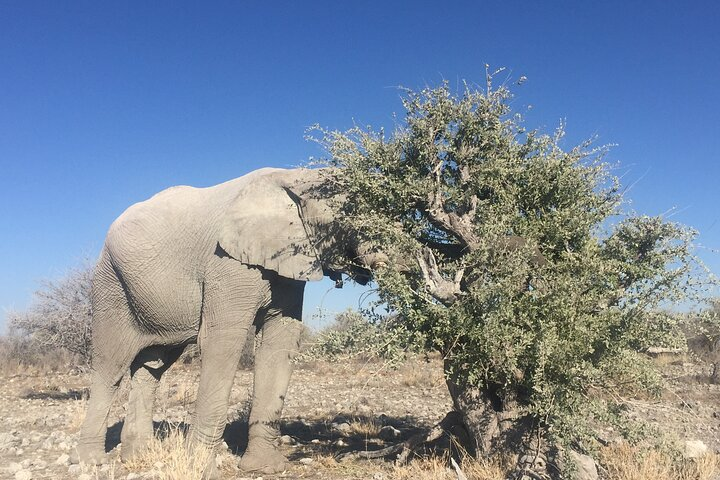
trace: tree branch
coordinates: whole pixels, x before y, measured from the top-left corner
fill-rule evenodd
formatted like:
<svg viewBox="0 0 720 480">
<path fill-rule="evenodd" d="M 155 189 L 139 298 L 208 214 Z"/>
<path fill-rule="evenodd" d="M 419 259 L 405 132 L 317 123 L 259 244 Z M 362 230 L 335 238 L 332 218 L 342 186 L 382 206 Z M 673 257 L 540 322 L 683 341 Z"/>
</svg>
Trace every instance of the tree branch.
<svg viewBox="0 0 720 480">
<path fill-rule="evenodd" d="M 439 270 L 433 251 L 429 247 L 424 247 L 421 253 L 416 254 L 416 259 L 421 270 L 423 280 L 428 292 L 437 300 L 446 305 L 453 305 L 463 293 L 461 289 L 461 283 L 464 273 L 464 268 L 457 270 L 452 281 L 445 278 Z"/>
</svg>

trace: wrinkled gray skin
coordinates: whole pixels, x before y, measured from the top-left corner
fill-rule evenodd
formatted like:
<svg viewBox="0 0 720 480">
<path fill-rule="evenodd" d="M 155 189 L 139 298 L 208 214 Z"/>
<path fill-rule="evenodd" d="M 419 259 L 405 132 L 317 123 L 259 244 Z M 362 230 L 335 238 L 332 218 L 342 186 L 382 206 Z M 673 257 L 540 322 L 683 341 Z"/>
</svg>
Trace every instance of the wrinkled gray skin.
<svg viewBox="0 0 720 480">
<path fill-rule="evenodd" d="M 92 383 L 87 413 L 79 436 L 78 459 L 87 462 L 102 462 L 109 409 L 121 378 L 130 370 L 131 388 L 127 413 L 121 437 L 123 459 L 131 458 L 153 435 L 152 412 L 156 388 L 162 374 L 178 357 L 187 343 L 199 343 L 202 365 L 194 417 L 188 439 L 190 449 L 197 444 L 217 447 L 225 426 L 229 395 L 242 348 L 250 328 L 262 328 L 262 342 L 256 354 L 253 400 L 249 420 L 249 444 L 239 464 L 242 470 L 270 473 L 285 470 L 287 460 L 275 447 L 278 425 L 291 373 L 291 360 L 298 347 L 304 285 L 307 280 L 319 280 L 325 273 L 336 279 L 341 266 L 329 264 L 327 252 L 338 249 L 358 259 L 357 248 L 334 235 L 328 206 L 313 189 L 324 184 L 320 170 L 263 169 L 210 188 L 173 187 L 129 208 L 111 226 L 96 270 L 93 288 L 93 340 Z M 213 460 L 206 471 L 207 478 L 215 475 Z M 368 254 L 369 264 L 378 259 Z"/>
</svg>

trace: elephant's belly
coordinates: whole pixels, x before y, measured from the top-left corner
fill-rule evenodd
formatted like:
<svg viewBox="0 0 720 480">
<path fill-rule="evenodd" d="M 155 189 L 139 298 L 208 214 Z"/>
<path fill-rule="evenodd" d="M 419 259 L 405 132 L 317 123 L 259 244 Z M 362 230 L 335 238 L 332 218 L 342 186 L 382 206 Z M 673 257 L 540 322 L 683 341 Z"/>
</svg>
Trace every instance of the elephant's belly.
<svg viewBox="0 0 720 480">
<path fill-rule="evenodd" d="M 202 307 L 202 286 L 198 281 L 185 273 L 167 269 L 154 272 L 150 275 L 135 279 L 127 284 L 131 300 L 131 305 L 140 328 L 148 333 L 160 335 L 164 339 L 173 343 L 188 341 L 194 339 L 198 331 Z"/>
</svg>

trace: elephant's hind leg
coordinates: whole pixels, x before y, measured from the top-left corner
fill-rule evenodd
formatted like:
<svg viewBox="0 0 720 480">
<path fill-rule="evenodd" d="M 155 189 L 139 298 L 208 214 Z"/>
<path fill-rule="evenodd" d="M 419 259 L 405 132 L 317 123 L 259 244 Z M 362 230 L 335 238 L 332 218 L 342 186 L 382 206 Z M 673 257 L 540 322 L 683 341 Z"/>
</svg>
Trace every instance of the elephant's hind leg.
<svg viewBox="0 0 720 480">
<path fill-rule="evenodd" d="M 131 460 L 144 448 L 153 436 L 153 409 L 155 401 L 157 387 L 164 372 L 177 360 L 184 350 L 184 346 L 177 347 L 150 347 L 142 351 L 133 362 L 131 368 L 131 382 L 128 403 L 128 408 L 121 435 L 121 456 L 124 461 Z"/>
<path fill-rule="evenodd" d="M 77 448 L 71 460 L 75 462 L 98 463 L 105 461 L 105 444 L 109 412 L 120 381 L 129 368 L 133 360 L 142 348 L 144 339 L 133 329 L 134 317 L 129 307 L 121 284 L 105 255 L 96 268 L 93 286 L 93 300 L 92 375 L 89 399 L 85 418 L 80 431 Z"/>
</svg>

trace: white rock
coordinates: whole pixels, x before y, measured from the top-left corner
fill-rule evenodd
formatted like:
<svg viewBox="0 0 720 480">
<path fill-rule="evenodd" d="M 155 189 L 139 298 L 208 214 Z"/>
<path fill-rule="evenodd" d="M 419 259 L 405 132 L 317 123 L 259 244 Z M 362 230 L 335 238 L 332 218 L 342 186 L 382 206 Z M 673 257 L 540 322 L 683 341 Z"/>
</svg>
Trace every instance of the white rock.
<svg viewBox="0 0 720 480">
<path fill-rule="evenodd" d="M 577 480 L 595 480 L 599 479 L 596 463 L 592 457 L 570 450 L 569 455 L 572 460 L 575 464 L 577 468 L 576 476 Z"/>
<path fill-rule="evenodd" d="M 299 459 L 299 462 L 304 465 L 309 465 L 313 463 L 313 459 L 308 457 L 307 457 Z"/>
<path fill-rule="evenodd" d="M 685 442 L 685 450 L 684 454 L 685 458 L 699 458 L 703 456 L 708 452 L 708 448 L 706 444 L 699 440 L 689 440 Z"/>
<path fill-rule="evenodd" d="M 55 464 L 60 465 L 67 465 L 69 461 L 69 455 L 64 453 L 65 454 L 62 454 L 56 459 Z"/>
<path fill-rule="evenodd" d="M 133 472 L 134 473 L 129 473 L 126 478 L 126 480 L 136 480 L 142 477 L 138 474 Z"/>
<path fill-rule="evenodd" d="M 14 476 L 15 480 L 31 480 L 33 476 L 32 472 L 28 470 L 21 470 L 16 472 Z"/>
<path fill-rule="evenodd" d="M 68 467 L 68 473 L 71 475 L 78 475 L 82 472 L 82 468 L 77 464 L 73 464 Z"/>
<path fill-rule="evenodd" d="M 9 473 L 13 474 L 21 470 L 22 470 L 22 465 L 19 463 L 15 462 L 11 462 L 8 466 L 7 468 L 9 472 Z"/>
<path fill-rule="evenodd" d="M 77 478 L 77 480 L 92 480 L 92 479 L 91 475 L 87 473 L 82 473 L 84 474 L 80 474 Z"/>
</svg>

